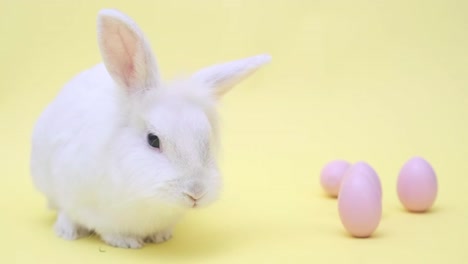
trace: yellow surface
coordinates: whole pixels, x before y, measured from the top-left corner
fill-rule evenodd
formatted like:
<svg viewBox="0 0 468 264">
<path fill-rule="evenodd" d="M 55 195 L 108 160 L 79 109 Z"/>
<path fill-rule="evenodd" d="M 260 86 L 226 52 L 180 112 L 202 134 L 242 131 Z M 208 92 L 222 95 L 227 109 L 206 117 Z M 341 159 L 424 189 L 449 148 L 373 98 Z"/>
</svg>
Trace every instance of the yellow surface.
<svg viewBox="0 0 468 264">
<path fill-rule="evenodd" d="M 468 263 L 468 1 L 346 1 L 138 1 L 51 1 L 0 0 L 0 195 L 0 263 L 342 263 Z M 109 247 L 94 237 L 71 242 L 56 238 L 51 229 L 55 214 L 46 210 L 44 199 L 33 189 L 28 173 L 29 143 L 32 125 L 40 112 L 70 77 L 100 60 L 95 35 L 96 12 L 102 7 L 117 7 L 132 16 L 146 33 L 159 59 L 163 74 L 167 78 L 216 62 L 267 52 L 273 56 L 273 62 L 226 96 L 222 108 L 224 153 L 222 158 L 225 186 L 222 199 L 211 207 L 190 213 L 177 227 L 174 239 L 165 244 L 148 246 L 141 250 L 128 250 Z M 384 188 L 383 219 L 373 239 L 353 239 L 346 235 L 338 217 L 336 201 L 325 197 L 318 182 L 319 171 L 326 162 L 336 158 L 368 161 L 379 173 Z M 427 214 L 409 214 L 402 210 L 396 195 L 396 177 L 401 166 L 411 155 L 422 155 L 432 163 L 439 177 L 439 194 L 434 210 Z"/>
</svg>

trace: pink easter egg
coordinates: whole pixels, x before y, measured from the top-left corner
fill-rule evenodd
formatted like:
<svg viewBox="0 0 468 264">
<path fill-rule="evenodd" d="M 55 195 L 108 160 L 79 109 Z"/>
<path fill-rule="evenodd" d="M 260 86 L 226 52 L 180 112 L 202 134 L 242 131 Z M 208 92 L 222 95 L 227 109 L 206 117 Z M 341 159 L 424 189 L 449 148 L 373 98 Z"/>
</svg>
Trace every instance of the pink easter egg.
<svg viewBox="0 0 468 264">
<path fill-rule="evenodd" d="M 403 205 L 408 211 L 415 212 L 424 212 L 431 208 L 436 199 L 438 188 L 437 177 L 431 165 L 427 161 L 420 157 L 414 157 L 405 163 L 400 172 L 397 184 L 397 190 L 399 199 Z"/>
<path fill-rule="evenodd" d="M 347 161 L 341 160 L 334 160 L 325 165 L 320 174 L 320 181 L 321 185 L 326 192 L 328 194 L 333 197 L 337 197 L 339 192 L 340 187 L 343 177 L 350 165 Z"/>
<path fill-rule="evenodd" d="M 366 177 L 375 185 L 377 193 L 381 199 L 382 195 L 382 188 L 380 180 L 377 173 L 368 163 L 361 161 L 354 163 L 353 166 L 354 173 L 358 173 Z"/>
<path fill-rule="evenodd" d="M 382 211 L 382 200 L 381 191 L 377 182 L 380 183 L 377 174 L 369 173 L 368 167 L 371 167 L 363 162 L 359 162 L 351 167 L 347 172 L 342 182 L 338 198 L 338 209 L 341 221 L 346 230 L 355 237 L 365 238 L 371 236 L 380 223 Z"/>
</svg>

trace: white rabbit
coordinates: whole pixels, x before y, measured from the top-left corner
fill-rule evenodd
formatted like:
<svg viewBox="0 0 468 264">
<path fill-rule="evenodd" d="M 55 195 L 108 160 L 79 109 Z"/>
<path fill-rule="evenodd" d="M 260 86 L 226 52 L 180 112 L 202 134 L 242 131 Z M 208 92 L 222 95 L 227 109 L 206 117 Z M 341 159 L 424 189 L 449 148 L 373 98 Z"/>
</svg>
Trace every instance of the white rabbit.
<svg viewBox="0 0 468 264">
<path fill-rule="evenodd" d="M 164 84 L 160 79 L 156 61 L 148 42 L 139 28 L 131 19 L 117 10 L 108 9 L 98 12 L 98 42 L 103 59 L 103 63 L 81 73 L 69 82 L 45 110 L 37 122 L 32 136 L 31 174 L 36 187 L 47 197 L 50 207 L 59 212 L 54 228 L 57 235 L 65 239 L 73 240 L 94 232 L 112 246 L 128 248 L 140 248 L 146 242 L 160 243 L 170 238 L 173 226 L 188 208 L 208 205 L 218 197 L 221 186 L 221 179 L 216 160 L 217 140 L 218 135 L 216 105 L 221 96 L 236 84 L 270 60 L 269 55 L 260 55 L 203 69 L 184 80 Z"/>
</svg>

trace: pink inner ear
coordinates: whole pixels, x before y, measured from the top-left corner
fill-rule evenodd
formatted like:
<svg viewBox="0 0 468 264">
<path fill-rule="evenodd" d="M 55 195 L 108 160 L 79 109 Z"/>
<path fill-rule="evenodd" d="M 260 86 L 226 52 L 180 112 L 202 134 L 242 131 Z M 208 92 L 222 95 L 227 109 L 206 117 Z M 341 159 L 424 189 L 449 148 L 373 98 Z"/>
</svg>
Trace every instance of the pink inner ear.
<svg viewBox="0 0 468 264">
<path fill-rule="evenodd" d="M 119 25 L 109 25 L 116 22 L 110 20 L 104 33 L 106 34 L 103 36 L 104 43 L 108 70 L 112 73 L 114 79 L 120 82 L 128 88 L 133 87 L 137 78 L 136 73 L 135 61 L 138 50 L 139 40 L 133 31 L 125 26 Z"/>
<path fill-rule="evenodd" d="M 133 32 L 128 32 L 128 29 L 124 28 L 123 30 L 127 30 L 126 34 L 122 34 L 122 27 L 119 27 L 117 34 L 121 40 L 122 46 L 122 56 L 126 58 L 126 60 L 122 66 L 121 73 L 124 78 L 124 82 L 128 88 L 131 84 L 131 80 L 135 77 L 135 57 L 137 49 L 136 47 L 138 40 L 133 34 Z"/>
</svg>

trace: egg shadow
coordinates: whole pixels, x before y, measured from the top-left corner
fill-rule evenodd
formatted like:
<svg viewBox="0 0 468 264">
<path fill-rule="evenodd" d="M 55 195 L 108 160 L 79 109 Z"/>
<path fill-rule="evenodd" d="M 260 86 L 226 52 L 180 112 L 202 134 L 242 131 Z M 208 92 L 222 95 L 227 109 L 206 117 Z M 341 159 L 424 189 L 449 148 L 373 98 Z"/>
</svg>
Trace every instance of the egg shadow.
<svg viewBox="0 0 468 264">
<path fill-rule="evenodd" d="M 441 212 L 439 211 L 444 211 L 445 209 L 439 206 L 435 206 L 425 211 L 410 211 L 403 207 L 404 206 L 399 206 L 399 211 L 405 213 L 413 215 L 431 215 L 436 214 Z"/>
<path fill-rule="evenodd" d="M 323 191 L 321 192 L 320 193 L 319 197 L 332 201 L 337 201 L 338 199 L 338 197 L 336 196 L 334 196 Z"/>
<path fill-rule="evenodd" d="M 345 230 L 340 230 L 339 235 L 342 237 L 352 240 L 379 240 L 387 236 L 383 232 L 377 229 L 377 230 L 368 237 L 355 237 Z"/>
</svg>

